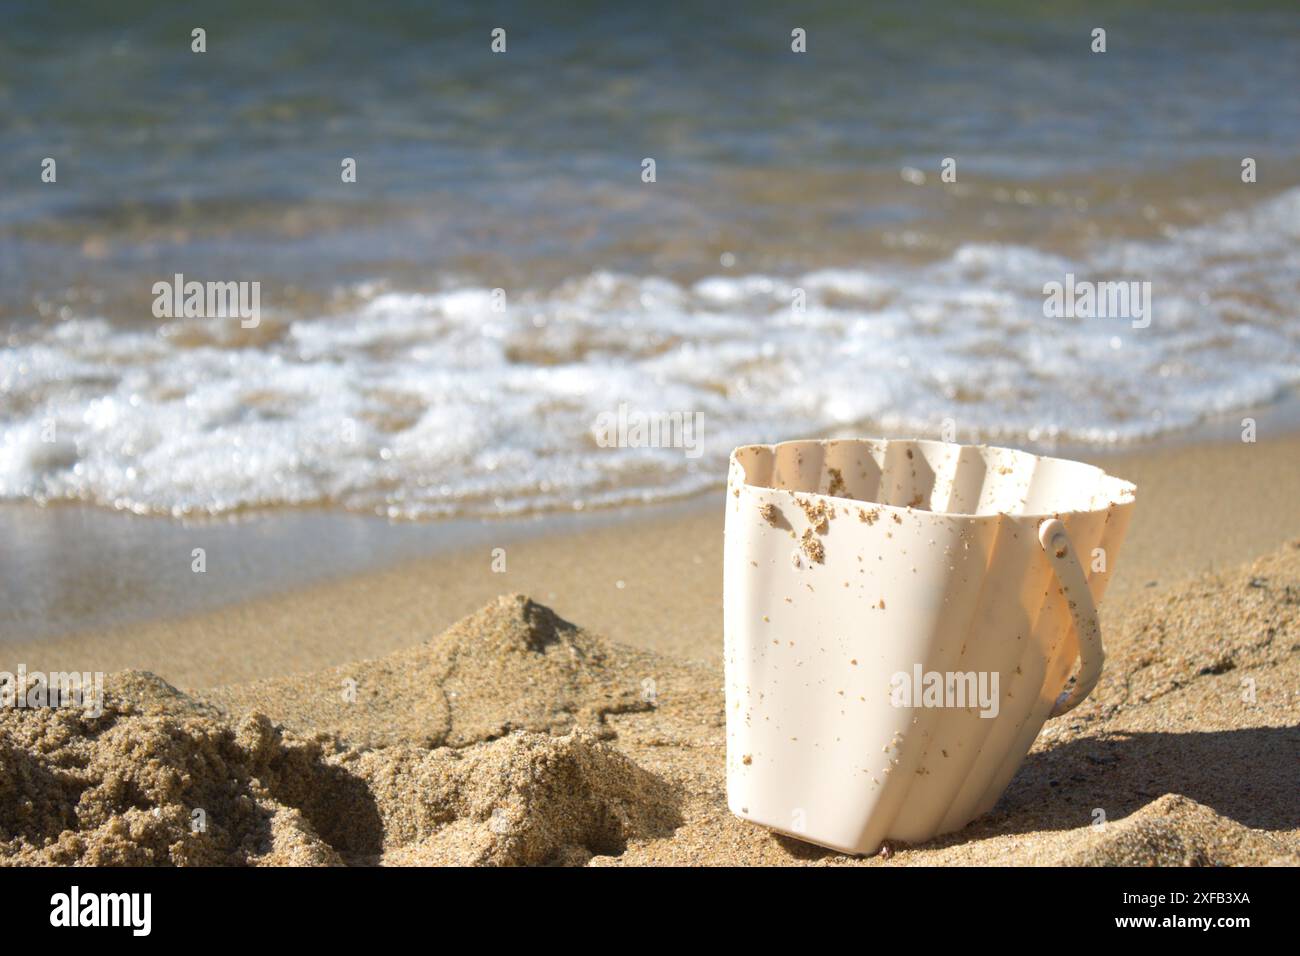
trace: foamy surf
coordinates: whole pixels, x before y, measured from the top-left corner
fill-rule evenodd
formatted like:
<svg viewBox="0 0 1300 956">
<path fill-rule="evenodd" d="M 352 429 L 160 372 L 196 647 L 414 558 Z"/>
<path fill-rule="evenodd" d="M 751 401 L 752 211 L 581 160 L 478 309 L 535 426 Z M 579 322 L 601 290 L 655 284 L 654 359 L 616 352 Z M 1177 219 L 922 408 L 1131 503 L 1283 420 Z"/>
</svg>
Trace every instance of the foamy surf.
<svg viewBox="0 0 1300 956">
<path fill-rule="evenodd" d="M 1100 242 L 1077 260 L 1006 244 L 966 244 L 941 261 L 916 267 L 816 271 L 790 277 L 718 275 L 690 284 L 600 271 L 545 290 L 512 294 L 503 312 L 488 288 L 455 287 L 433 292 L 363 292 L 364 305 L 346 314 L 304 318 L 271 315 L 253 339 L 207 331 L 193 322 L 168 323 L 159 331 L 122 328 L 90 315 L 12 334 L 0 358 L 0 499 L 83 500 L 131 511 L 183 515 L 285 505 L 328 504 L 401 518 L 502 514 L 658 500 L 717 486 L 732 446 L 861 429 L 935 433 L 949 423 L 963 436 L 1114 444 L 1171 433 L 1224 413 L 1270 402 L 1300 383 L 1300 334 L 1295 305 L 1300 287 L 1300 190 L 1294 189 L 1245 213 L 1147 242 Z M 1151 322 L 1144 328 L 1127 317 L 1051 318 L 1044 314 L 1044 284 L 1071 276 L 1083 281 L 1150 280 Z M 606 448 L 594 426 L 624 405 L 643 414 L 700 416 L 697 454 L 668 443 L 625 441 Z"/>
</svg>

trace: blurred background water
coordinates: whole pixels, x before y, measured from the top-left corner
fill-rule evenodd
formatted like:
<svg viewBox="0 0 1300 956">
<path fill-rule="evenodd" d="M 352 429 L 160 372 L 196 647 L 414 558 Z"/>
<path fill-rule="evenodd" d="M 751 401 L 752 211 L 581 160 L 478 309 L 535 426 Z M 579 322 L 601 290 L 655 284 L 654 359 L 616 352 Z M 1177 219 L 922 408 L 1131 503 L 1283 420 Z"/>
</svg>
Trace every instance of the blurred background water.
<svg viewBox="0 0 1300 956">
<path fill-rule="evenodd" d="M 209 514 L 293 503 L 341 506 L 398 518 L 515 513 L 677 497 L 719 482 L 733 444 L 840 432 L 935 432 L 948 418 L 962 437 L 1116 445 L 1146 440 L 1287 397 L 1300 378 L 1300 7 L 1295 4 L 856 3 L 663 5 L 476 3 L 3 4 L 0 13 L 0 498 L 21 501 L 81 500 L 141 512 Z M 234 319 L 155 319 L 152 284 L 179 273 L 191 280 L 261 282 L 262 326 L 244 331 Z M 1070 273 L 1081 279 L 1151 281 L 1153 321 L 1045 318 L 1042 285 Z M 598 448 L 591 425 L 622 401 L 644 411 L 703 413 L 704 455 L 690 459 L 677 448 Z M 1259 183 L 1240 181 L 1245 156 L 1259 162 Z M 1107 53 L 1090 52 L 1092 28 L 1107 29 Z M 40 182 L 42 158 L 57 159 L 57 183 Z M 507 30 L 507 53 L 490 52 L 490 30 Z M 207 53 L 190 52 L 192 28 L 207 30 Z M 357 183 L 340 182 L 342 158 L 357 160 Z M 790 52 L 794 27 L 807 30 L 807 54 Z M 943 158 L 956 159 L 957 183 L 939 180 Z M 643 158 L 655 158 L 657 182 L 641 182 Z"/>
</svg>

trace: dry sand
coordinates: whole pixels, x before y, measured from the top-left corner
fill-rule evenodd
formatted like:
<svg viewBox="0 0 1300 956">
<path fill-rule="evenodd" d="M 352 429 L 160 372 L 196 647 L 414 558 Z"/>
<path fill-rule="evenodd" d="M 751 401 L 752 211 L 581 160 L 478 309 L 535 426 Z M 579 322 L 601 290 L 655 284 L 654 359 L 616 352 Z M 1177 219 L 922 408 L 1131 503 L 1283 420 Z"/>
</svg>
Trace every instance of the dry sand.
<svg viewBox="0 0 1300 956">
<path fill-rule="evenodd" d="M 71 709 L 0 711 L 0 860 L 12 863 L 481 864 L 1300 864 L 1300 539 L 1295 440 L 1267 444 L 1175 449 L 1108 467 L 1140 485 L 1137 516 L 1103 611 L 1109 661 L 1100 687 L 1082 707 L 1047 726 L 997 808 L 961 832 L 857 861 L 733 819 L 726 809 L 719 589 L 720 523 L 714 508 L 667 521 L 511 545 L 509 574 L 491 574 L 486 555 L 431 560 L 191 618 L 5 649 L 7 659 L 37 669 L 137 668 L 110 675 L 106 711 L 96 719 Z M 447 629 L 451 612 L 470 599 L 480 609 Z M 556 604 L 591 630 L 568 624 L 545 605 Z M 537 600 L 494 594 L 524 585 Z"/>
<path fill-rule="evenodd" d="M 1111 658 L 1099 691 L 1068 718 L 1049 724 L 995 811 L 958 833 L 857 861 L 735 820 L 725 807 L 722 675 L 717 667 L 608 643 L 522 596 L 504 596 L 429 642 L 371 661 L 187 695 L 140 671 L 112 675 L 105 714 L 94 719 L 75 709 L 7 710 L 0 714 L 0 855 L 12 863 L 449 864 L 1197 864 L 1300 865 L 1300 540 L 1244 567 L 1145 595 L 1110 635 Z"/>
</svg>

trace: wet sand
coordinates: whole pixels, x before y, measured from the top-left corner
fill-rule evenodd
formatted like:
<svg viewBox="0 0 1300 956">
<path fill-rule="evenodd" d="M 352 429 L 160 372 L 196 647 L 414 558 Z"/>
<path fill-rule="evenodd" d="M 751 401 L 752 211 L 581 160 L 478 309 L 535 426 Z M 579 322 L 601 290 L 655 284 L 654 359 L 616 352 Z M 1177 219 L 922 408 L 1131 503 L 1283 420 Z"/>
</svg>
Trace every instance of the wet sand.
<svg viewBox="0 0 1300 956">
<path fill-rule="evenodd" d="M 68 637 L 0 643 L 0 655 L 34 669 L 149 670 L 184 688 L 243 682 L 387 653 L 428 638 L 504 593 L 523 593 L 613 641 L 696 660 L 721 662 L 722 490 L 703 499 L 580 530 L 517 539 L 503 523 L 499 542 L 486 533 L 466 548 L 364 574 L 343 577 L 179 618 L 136 623 Z M 1292 436 L 1250 444 L 1226 443 L 1168 447 L 1145 455 L 1120 455 L 1097 460 L 1109 471 L 1138 484 L 1138 507 L 1102 611 L 1104 624 L 1142 589 L 1175 584 L 1198 572 L 1234 566 L 1271 550 L 1300 530 L 1300 438 Z M 82 600 L 91 601 L 101 580 L 88 571 Z M 504 548 L 505 571 L 494 571 L 494 548 Z M 208 551 L 210 564 L 224 559 L 219 552 Z"/>
</svg>

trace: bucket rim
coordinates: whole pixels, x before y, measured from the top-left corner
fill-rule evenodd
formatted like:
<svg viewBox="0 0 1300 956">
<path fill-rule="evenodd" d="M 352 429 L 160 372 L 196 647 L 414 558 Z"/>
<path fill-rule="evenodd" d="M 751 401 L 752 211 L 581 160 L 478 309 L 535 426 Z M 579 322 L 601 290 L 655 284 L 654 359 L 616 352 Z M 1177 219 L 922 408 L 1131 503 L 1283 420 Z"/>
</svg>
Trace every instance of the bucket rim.
<svg viewBox="0 0 1300 956">
<path fill-rule="evenodd" d="M 729 457 L 729 469 L 739 467 L 744 478 L 739 485 L 755 490 L 770 492 L 797 500 L 798 496 L 815 497 L 852 506 L 868 505 L 888 513 L 927 515 L 937 518 L 961 519 L 973 522 L 995 522 L 1007 519 L 1029 522 L 1040 522 L 1050 518 L 1101 513 L 1135 504 L 1137 487 L 1133 482 L 1111 474 L 1099 466 L 1069 458 L 1038 454 L 1014 447 L 979 443 L 968 444 L 931 439 L 915 438 L 852 437 L 841 438 L 794 439 L 771 443 L 752 443 L 735 447 Z M 1105 503 L 1096 507 L 1070 509 L 1055 511 L 1012 513 L 1008 512 L 974 513 L 933 510 L 813 491 L 801 491 L 752 483 L 738 457 L 745 452 L 765 450 L 775 455 L 779 449 L 795 446 L 873 445 L 884 446 L 895 443 L 922 448 L 974 449 L 983 452 L 999 452 L 1075 466 L 1093 472 L 1106 495 Z"/>
</svg>

